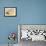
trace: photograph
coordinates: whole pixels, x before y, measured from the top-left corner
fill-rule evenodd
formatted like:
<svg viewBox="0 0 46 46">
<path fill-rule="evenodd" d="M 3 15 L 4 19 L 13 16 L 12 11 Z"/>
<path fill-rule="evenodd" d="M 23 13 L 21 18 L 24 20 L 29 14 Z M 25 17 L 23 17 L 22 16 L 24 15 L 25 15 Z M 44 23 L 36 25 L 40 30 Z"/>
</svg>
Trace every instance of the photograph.
<svg viewBox="0 0 46 46">
<path fill-rule="evenodd" d="M 4 16 L 7 16 L 12 17 L 16 16 L 16 8 L 14 7 L 5 7 L 4 10 Z"/>
<path fill-rule="evenodd" d="M 20 44 L 20 46 L 23 46 L 29 44 L 27 45 L 31 46 L 31 44 L 37 42 L 37 43 L 40 42 L 45 42 L 46 40 L 46 25 L 38 24 L 19 24 L 18 27 L 18 33 L 19 35 L 18 36 Z"/>
</svg>

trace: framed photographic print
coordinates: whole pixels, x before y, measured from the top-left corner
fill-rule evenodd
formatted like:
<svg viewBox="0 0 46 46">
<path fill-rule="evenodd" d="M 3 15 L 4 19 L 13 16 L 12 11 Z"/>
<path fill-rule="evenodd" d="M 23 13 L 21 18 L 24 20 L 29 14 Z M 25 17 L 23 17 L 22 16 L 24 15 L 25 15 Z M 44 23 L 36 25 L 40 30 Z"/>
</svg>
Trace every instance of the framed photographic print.
<svg viewBox="0 0 46 46">
<path fill-rule="evenodd" d="M 19 24 L 18 27 L 18 41 L 20 42 L 21 40 L 25 40 L 38 41 L 46 41 L 46 24 Z"/>
<path fill-rule="evenodd" d="M 4 16 L 9 17 L 15 17 L 17 13 L 17 8 L 15 7 L 5 7 L 4 10 Z"/>
</svg>

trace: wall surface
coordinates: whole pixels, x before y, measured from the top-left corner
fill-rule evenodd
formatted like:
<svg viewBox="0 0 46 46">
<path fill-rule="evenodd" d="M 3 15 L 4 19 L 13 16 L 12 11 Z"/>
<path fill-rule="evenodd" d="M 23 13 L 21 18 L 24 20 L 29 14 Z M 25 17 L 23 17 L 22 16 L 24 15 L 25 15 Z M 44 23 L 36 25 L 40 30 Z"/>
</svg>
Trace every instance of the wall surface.
<svg viewBox="0 0 46 46">
<path fill-rule="evenodd" d="M 7 37 L 10 31 L 11 32 L 16 32 L 17 33 L 18 32 L 17 27 L 18 24 L 46 24 L 46 0 L 0 0 L 0 44 L 4 44 L 8 43 L 8 41 Z M 15 17 L 4 17 L 4 10 L 3 12 L 4 8 L 5 7 L 17 7 L 17 16 Z M 17 40 L 16 38 L 16 42 L 17 44 Z"/>
</svg>

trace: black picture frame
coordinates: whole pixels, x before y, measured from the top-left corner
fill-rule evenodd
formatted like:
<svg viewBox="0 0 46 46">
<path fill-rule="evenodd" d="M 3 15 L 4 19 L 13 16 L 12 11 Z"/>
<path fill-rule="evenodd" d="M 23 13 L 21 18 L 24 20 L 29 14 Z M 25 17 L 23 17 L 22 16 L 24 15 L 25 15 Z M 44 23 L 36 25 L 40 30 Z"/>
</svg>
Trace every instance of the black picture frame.
<svg viewBox="0 0 46 46">
<path fill-rule="evenodd" d="M 16 17 L 17 15 L 17 7 L 4 7 L 4 16 L 7 17 Z M 16 10 L 16 15 L 14 16 L 9 16 L 5 15 L 5 8 L 15 8 Z"/>
</svg>

